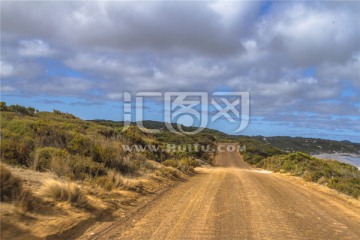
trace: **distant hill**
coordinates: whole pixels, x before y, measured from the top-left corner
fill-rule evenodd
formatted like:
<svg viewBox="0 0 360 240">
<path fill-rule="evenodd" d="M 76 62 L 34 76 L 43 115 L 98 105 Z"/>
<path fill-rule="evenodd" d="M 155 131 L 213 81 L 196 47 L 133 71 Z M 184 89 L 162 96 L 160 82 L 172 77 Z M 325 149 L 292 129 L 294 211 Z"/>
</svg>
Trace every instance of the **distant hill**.
<svg viewBox="0 0 360 240">
<path fill-rule="evenodd" d="M 256 136 L 254 138 L 272 146 L 289 152 L 294 152 L 299 151 L 304 152 L 309 154 L 334 153 L 353 153 L 360 154 L 360 143 L 355 143 L 348 141 L 338 141 L 315 138 L 290 137 L 284 136 L 267 137 L 261 136 Z"/>
<path fill-rule="evenodd" d="M 256 136 L 229 135 L 217 130 L 206 128 L 199 134 L 205 137 L 210 134 L 215 137 L 217 141 L 237 141 L 246 139 L 249 140 L 255 140 L 281 150 L 288 152 L 295 152 L 300 151 L 311 155 L 325 153 L 349 153 L 360 154 L 360 143 L 355 143 L 348 141 L 338 141 L 315 138 L 292 137 L 284 136 L 276 136 L 272 137 Z M 160 140 L 165 140 L 176 143 L 182 142 L 184 140 L 177 135 L 169 134 L 164 122 L 147 120 L 142 122 L 146 128 L 153 129 L 158 129 L 162 132 L 156 137 Z M 93 121 L 105 125 L 114 127 L 123 125 L 122 121 L 117 122 L 105 120 L 92 120 Z M 182 127 L 188 131 L 194 131 L 195 127 Z M 175 124 L 172 125 L 176 128 Z"/>
</svg>

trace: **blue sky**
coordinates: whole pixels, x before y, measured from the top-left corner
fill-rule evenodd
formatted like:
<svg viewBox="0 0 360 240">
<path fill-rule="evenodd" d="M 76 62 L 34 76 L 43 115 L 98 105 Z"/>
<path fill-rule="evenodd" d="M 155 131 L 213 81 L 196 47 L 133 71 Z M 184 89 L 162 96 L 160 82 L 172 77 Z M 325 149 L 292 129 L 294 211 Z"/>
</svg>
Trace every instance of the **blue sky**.
<svg viewBox="0 0 360 240">
<path fill-rule="evenodd" d="M 11 104 L 19 104 L 47 111 L 54 109 L 72 113 L 84 119 L 102 119 L 121 120 L 123 116 L 123 93 L 145 91 L 157 92 L 200 91 L 211 94 L 217 91 L 233 91 L 250 92 L 250 124 L 239 134 L 272 136 L 279 135 L 313 137 L 360 142 L 360 28 L 359 24 L 360 2 L 334 2 L 226 1 L 154 2 L 84 1 L 42 2 L 27 1 L 22 2 L 2 2 L 1 13 L 1 100 Z M 163 121 L 162 101 L 148 103 L 144 111 L 147 119 Z M 221 118 L 208 126 L 231 134 L 234 126 Z"/>
</svg>

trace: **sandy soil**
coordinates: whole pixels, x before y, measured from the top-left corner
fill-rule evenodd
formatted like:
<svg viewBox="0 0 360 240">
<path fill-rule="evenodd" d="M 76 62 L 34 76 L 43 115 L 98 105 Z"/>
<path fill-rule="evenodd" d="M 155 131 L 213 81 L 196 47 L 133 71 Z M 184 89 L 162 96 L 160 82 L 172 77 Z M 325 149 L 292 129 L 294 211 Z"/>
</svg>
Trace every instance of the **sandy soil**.
<svg viewBox="0 0 360 240">
<path fill-rule="evenodd" d="M 215 161 L 216 167 L 201 168 L 197 169 L 198 174 L 160 194 L 156 197 L 139 208 L 129 216 L 104 223 L 99 223 L 88 229 L 80 239 L 240 239 L 360 239 L 360 206 L 358 200 L 351 199 L 326 188 L 313 184 L 307 184 L 303 180 L 253 168 L 243 161 L 239 153 L 233 152 L 217 153 Z"/>
</svg>

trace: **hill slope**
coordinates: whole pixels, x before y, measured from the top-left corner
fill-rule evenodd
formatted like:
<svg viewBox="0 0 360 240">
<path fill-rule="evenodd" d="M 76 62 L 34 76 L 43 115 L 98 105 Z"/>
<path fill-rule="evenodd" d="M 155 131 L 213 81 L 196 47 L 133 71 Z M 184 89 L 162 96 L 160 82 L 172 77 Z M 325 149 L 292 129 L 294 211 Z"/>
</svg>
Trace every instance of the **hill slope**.
<svg viewBox="0 0 360 240">
<path fill-rule="evenodd" d="M 281 136 L 273 137 L 269 137 L 257 136 L 253 138 L 268 144 L 274 147 L 290 152 L 294 152 L 299 151 L 314 155 L 314 154 L 329 153 L 351 153 L 360 154 L 360 143 L 355 143 L 348 141 L 339 141 L 329 140 L 314 138 L 290 137 Z"/>
</svg>

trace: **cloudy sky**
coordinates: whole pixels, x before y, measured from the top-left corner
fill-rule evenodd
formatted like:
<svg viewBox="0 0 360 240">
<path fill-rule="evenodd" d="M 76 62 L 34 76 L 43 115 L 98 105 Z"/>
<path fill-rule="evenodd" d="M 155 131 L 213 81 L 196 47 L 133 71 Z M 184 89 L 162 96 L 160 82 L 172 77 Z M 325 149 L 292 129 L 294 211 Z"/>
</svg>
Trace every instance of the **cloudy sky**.
<svg viewBox="0 0 360 240">
<path fill-rule="evenodd" d="M 240 134 L 259 135 L 284 135 L 326 138 L 330 139 L 360 141 L 360 3 L 349 1 L 340 2 L 328 1 L 311 2 L 269 1 L 125 1 L 1 1 L 1 100 L 8 103 L 35 107 L 40 110 L 57 109 L 72 113 L 84 119 L 105 119 L 122 120 L 122 110 L 123 92 L 156 91 L 205 91 L 210 94 L 215 91 L 246 91 L 250 93 L 250 125 Z M 163 120 L 159 101 L 149 105 L 147 119 Z M 208 126 L 227 132 L 226 124 L 221 121 Z"/>
</svg>

